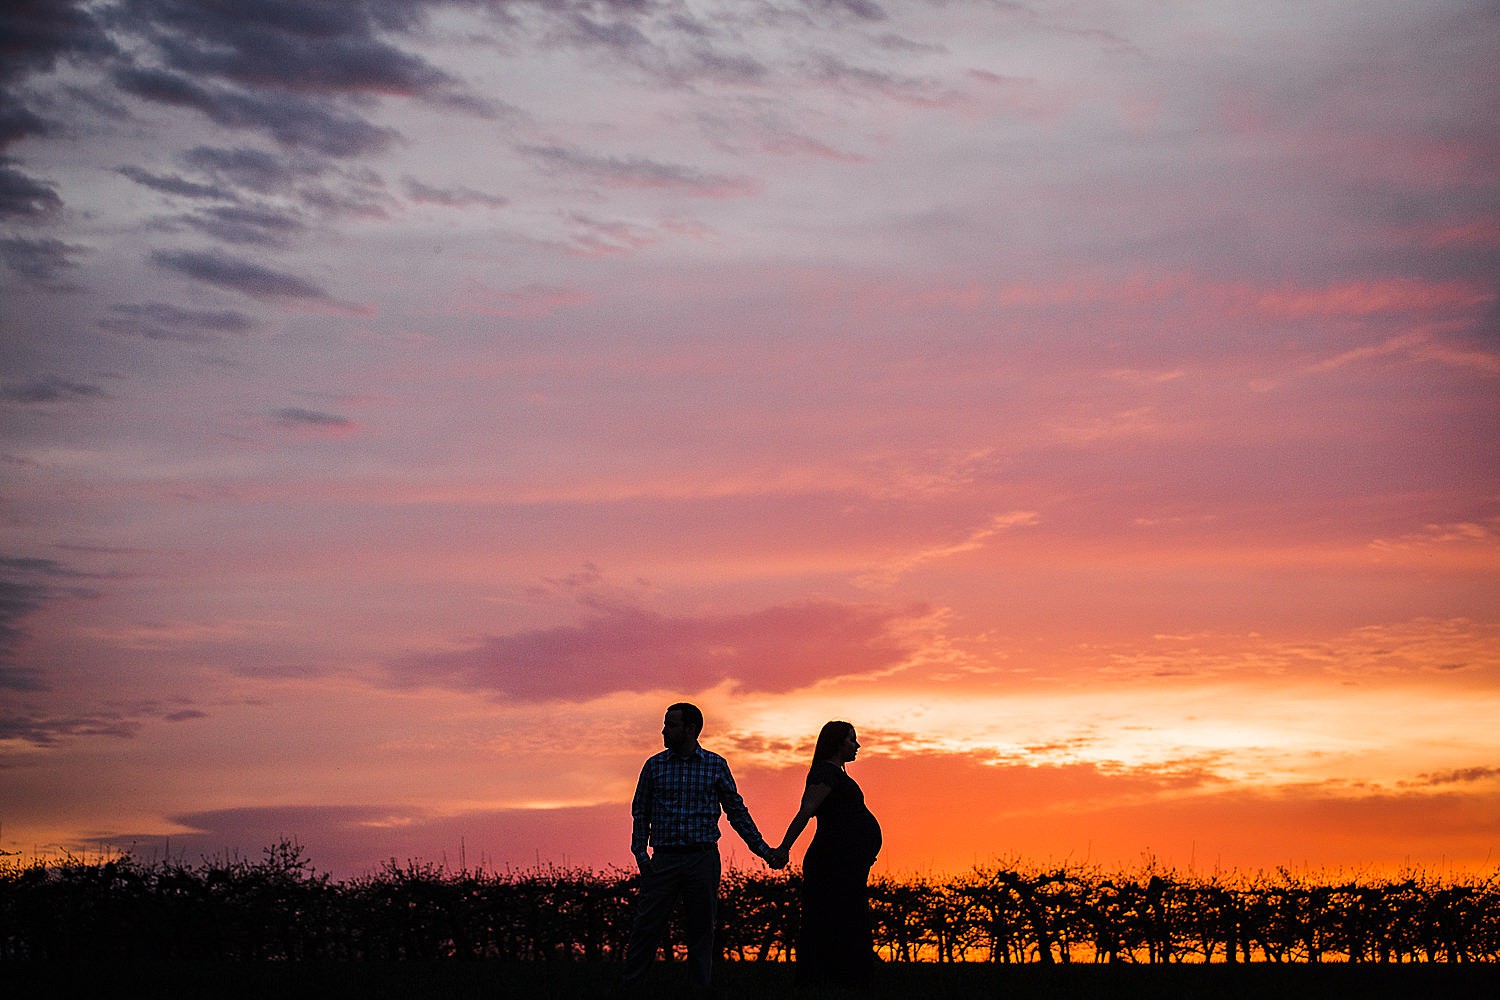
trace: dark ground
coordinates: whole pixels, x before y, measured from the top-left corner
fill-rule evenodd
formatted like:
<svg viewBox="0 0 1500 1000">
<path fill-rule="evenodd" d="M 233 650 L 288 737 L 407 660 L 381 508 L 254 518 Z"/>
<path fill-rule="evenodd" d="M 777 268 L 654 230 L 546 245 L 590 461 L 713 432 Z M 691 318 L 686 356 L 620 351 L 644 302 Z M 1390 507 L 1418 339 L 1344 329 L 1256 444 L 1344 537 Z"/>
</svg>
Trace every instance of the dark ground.
<svg viewBox="0 0 1500 1000">
<path fill-rule="evenodd" d="M 1500 997 L 1500 965 L 1417 965 L 1087 966 L 886 965 L 873 989 L 860 992 L 807 992 L 794 988 L 790 966 L 735 963 L 718 966 L 715 997 L 724 1000 L 761 1000 L 784 997 L 794 1000 L 916 1000 L 978 997 L 1017 1000 L 1259 1000 L 1419 998 L 1425 1000 L 1495 1000 Z M 613 964 L 462 962 L 434 963 L 272 963 L 248 964 L 139 963 L 61 964 L 0 963 L 0 993 L 12 1000 L 34 997 L 153 997 L 168 1000 L 259 998 L 461 1000 L 528 998 L 567 1000 L 614 997 L 618 970 Z M 680 993 L 682 966 L 658 964 L 653 970 L 646 998 L 668 1000 Z"/>
</svg>

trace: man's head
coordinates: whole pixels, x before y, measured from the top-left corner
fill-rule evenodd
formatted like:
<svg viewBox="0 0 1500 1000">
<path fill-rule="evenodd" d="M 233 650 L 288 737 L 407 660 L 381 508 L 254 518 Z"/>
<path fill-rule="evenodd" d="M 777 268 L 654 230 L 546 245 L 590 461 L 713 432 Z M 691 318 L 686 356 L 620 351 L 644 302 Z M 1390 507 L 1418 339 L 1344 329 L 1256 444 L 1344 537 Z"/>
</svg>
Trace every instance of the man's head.
<svg viewBox="0 0 1500 1000">
<path fill-rule="evenodd" d="M 694 746 L 703 728 L 703 717 L 701 712 L 695 705 L 683 702 L 670 705 L 665 714 L 662 731 L 663 743 L 666 748 L 678 753 L 686 752 Z"/>
</svg>

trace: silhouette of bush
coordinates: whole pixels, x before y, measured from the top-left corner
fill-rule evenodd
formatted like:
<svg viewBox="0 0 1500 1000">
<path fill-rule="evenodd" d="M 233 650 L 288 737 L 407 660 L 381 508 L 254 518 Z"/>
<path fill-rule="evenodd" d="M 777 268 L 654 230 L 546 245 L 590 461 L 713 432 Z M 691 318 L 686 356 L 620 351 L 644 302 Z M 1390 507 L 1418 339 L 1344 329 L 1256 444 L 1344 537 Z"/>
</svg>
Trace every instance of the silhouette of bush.
<svg viewBox="0 0 1500 1000">
<path fill-rule="evenodd" d="M 0 959 L 66 961 L 146 958 L 201 961 L 402 960 L 612 961 L 622 958 L 634 904 L 634 872 L 540 866 L 530 870 L 479 871 L 392 860 L 368 875 L 342 882 L 315 870 L 298 843 L 282 839 L 258 858 L 216 857 L 191 866 L 171 859 L 146 863 L 127 854 L 100 860 L 0 861 Z M 1150 861 L 1138 872 L 1108 872 L 1076 866 L 1041 870 L 1018 863 L 978 867 L 954 878 L 876 876 L 870 886 L 877 949 L 887 961 L 1011 963 L 1041 965 L 1088 963 L 1459 963 L 1500 961 L 1500 873 L 1444 878 L 1413 871 L 1395 879 L 1322 879 L 1281 869 L 1274 872 L 1183 874 Z M 718 945 L 734 961 L 777 961 L 795 958 L 800 874 L 729 869 L 722 880 Z M 665 948 L 674 956 L 684 953 L 680 928 L 674 922 Z"/>
</svg>

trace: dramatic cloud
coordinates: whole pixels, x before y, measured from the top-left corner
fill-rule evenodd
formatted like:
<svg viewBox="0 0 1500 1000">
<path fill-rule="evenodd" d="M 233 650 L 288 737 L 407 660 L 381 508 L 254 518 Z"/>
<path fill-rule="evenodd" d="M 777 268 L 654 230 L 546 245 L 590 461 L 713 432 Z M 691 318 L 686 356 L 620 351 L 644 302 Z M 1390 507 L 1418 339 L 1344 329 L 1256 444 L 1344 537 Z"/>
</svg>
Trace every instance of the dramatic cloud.
<svg viewBox="0 0 1500 1000">
<path fill-rule="evenodd" d="M 927 610 L 812 601 L 745 614 L 674 618 L 627 606 L 614 607 L 579 626 L 567 626 L 489 637 L 467 650 L 408 658 L 392 665 L 391 682 L 402 687 L 433 685 L 485 692 L 526 700 L 589 699 L 620 691 L 682 690 L 701 691 L 727 681 L 746 691 L 786 691 L 832 677 L 878 673 L 904 665 L 920 646 L 912 631 Z"/>
</svg>

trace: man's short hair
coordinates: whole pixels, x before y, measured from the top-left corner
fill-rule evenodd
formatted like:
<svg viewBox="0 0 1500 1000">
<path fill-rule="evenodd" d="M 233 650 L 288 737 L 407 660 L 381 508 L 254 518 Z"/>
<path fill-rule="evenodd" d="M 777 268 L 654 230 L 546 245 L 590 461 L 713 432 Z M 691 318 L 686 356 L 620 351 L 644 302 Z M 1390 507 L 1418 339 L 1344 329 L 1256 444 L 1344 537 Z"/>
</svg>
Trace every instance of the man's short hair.
<svg viewBox="0 0 1500 1000">
<path fill-rule="evenodd" d="M 680 711 L 685 727 L 691 732 L 694 737 L 700 736 L 705 722 L 701 711 L 696 705 L 685 702 L 681 702 L 670 705 L 666 712 Z"/>
</svg>

